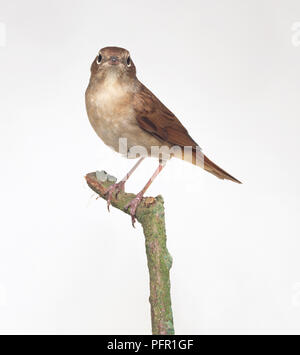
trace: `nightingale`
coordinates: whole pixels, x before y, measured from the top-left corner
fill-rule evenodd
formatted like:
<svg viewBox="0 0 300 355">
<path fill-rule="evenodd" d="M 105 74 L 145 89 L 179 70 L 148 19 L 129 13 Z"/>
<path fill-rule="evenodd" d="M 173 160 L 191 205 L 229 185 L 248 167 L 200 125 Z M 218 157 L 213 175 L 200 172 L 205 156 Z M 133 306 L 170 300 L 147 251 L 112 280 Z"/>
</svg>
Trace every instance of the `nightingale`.
<svg viewBox="0 0 300 355">
<path fill-rule="evenodd" d="M 150 90 L 139 81 L 136 75 L 136 68 L 128 50 L 117 47 L 105 47 L 99 51 L 91 66 L 91 74 L 85 97 L 87 113 L 90 123 L 102 141 L 113 149 L 129 158 L 140 158 L 137 162 L 121 181 L 112 185 L 106 192 L 107 196 L 108 210 L 114 193 L 117 198 L 119 192 L 124 190 L 124 184 L 145 158 L 149 156 L 159 158 L 159 163 L 158 167 L 146 185 L 126 207 L 129 211 L 134 225 L 136 210 L 143 198 L 145 192 L 166 164 L 169 159 L 173 157 L 182 159 L 196 165 L 200 166 L 210 173 L 221 179 L 231 180 L 236 183 L 240 182 L 218 166 L 204 155 L 196 142 L 192 139 L 187 130 L 178 119 Z M 126 142 L 125 153 L 123 148 L 124 142 Z"/>
</svg>

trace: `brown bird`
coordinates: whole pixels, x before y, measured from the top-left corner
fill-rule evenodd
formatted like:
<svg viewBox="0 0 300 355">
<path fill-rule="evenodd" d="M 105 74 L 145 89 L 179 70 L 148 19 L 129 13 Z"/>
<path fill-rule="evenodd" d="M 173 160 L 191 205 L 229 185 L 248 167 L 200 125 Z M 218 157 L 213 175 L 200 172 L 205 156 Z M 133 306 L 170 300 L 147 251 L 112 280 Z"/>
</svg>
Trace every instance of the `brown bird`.
<svg viewBox="0 0 300 355">
<path fill-rule="evenodd" d="M 136 76 L 136 69 L 129 52 L 125 49 L 117 47 L 107 47 L 100 50 L 92 64 L 90 81 L 85 95 L 87 112 L 91 124 L 96 132 L 103 142 L 128 158 L 140 158 L 136 164 L 125 177 L 122 181 L 111 186 L 107 191 L 108 209 L 111 202 L 112 194 L 124 191 L 124 184 L 146 156 L 159 157 L 159 166 L 146 185 L 126 207 L 130 209 L 133 224 L 134 226 L 136 209 L 141 201 L 146 190 L 165 165 L 166 161 L 172 157 L 183 159 L 201 167 L 221 179 L 226 179 L 237 183 L 241 183 L 203 155 L 198 145 L 191 137 L 186 129 L 172 112 L 160 102 L 158 98 L 139 81 Z"/>
</svg>

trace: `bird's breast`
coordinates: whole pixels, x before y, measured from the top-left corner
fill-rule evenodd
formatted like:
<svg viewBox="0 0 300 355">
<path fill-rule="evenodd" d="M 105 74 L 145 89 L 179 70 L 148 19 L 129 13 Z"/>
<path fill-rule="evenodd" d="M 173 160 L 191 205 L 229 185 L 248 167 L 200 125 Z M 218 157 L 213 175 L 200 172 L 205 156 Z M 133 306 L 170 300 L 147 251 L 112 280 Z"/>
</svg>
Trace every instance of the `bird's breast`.
<svg viewBox="0 0 300 355">
<path fill-rule="evenodd" d="M 125 138 L 127 151 L 135 147 L 144 147 L 150 154 L 151 147 L 161 145 L 161 142 L 151 135 L 140 128 L 137 122 L 134 107 L 134 96 L 139 94 L 137 90 L 133 87 L 127 87 L 114 82 L 107 81 L 100 85 L 91 82 L 86 92 L 86 106 L 89 119 L 94 129 L 103 142 L 118 152 L 124 154 L 126 150 L 123 145 L 124 143 L 123 139 Z M 127 156 L 133 158 L 134 156 Z"/>
<path fill-rule="evenodd" d="M 119 137 L 126 137 L 134 120 L 134 112 L 132 103 L 133 99 L 133 92 L 128 88 L 113 82 L 100 85 L 96 85 L 90 84 L 86 93 L 86 103 L 89 120 L 98 135 L 104 142 L 106 144 L 112 147 L 113 149 L 118 150 L 119 146 Z"/>
</svg>

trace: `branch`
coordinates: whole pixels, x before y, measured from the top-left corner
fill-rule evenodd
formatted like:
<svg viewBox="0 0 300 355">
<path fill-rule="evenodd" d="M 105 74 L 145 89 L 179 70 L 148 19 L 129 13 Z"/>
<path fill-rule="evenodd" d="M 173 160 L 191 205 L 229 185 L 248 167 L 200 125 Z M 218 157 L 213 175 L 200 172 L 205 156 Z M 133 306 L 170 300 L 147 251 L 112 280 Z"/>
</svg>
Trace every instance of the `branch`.
<svg viewBox="0 0 300 355">
<path fill-rule="evenodd" d="M 164 203 L 162 196 L 155 197 L 157 198 L 149 197 L 144 198 L 137 210 L 136 217 L 137 221 L 141 223 L 145 237 L 146 250 L 150 280 L 150 298 L 152 326 L 152 335 L 161 335 L 174 334 L 173 318 L 171 304 L 169 271 L 172 265 L 172 258 L 169 253 L 166 246 L 166 231 L 165 226 Z M 87 185 L 102 198 L 106 200 L 105 191 L 112 183 L 108 181 L 100 182 L 97 180 L 96 173 L 89 173 L 86 177 Z M 124 207 L 136 196 L 131 193 L 120 192 L 117 200 L 114 195 L 111 204 L 113 207 L 117 208 L 125 213 L 130 214 Z"/>
</svg>

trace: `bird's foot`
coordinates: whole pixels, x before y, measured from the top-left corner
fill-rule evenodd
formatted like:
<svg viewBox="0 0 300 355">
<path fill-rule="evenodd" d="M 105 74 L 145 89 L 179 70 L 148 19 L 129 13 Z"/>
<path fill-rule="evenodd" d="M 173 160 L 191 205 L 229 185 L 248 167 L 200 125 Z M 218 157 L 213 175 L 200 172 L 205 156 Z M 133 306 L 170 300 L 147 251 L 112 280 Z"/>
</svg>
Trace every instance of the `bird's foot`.
<svg viewBox="0 0 300 355">
<path fill-rule="evenodd" d="M 136 217 L 136 212 L 137 208 L 141 202 L 143 198 L 143 193 L 141 192 L 139 193 L 138 193 L 134 199 L 128 203 L 125 207 L 126 211 L 128 208 L 131 216 L 132 222 L 132 226 L 135 227 Z"/>
<path fill-rule="evenodd" d="M 114 193 L 117 200 L 119 192 L 124 192 L 125 181 L 120 181 L 120 182 L 113 184 L 106 190 L 105 195 L 107 195 L 107 205 L 108 211 L 110 211 L 110 207 L 113 196 Z"/>
</svg>

